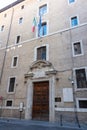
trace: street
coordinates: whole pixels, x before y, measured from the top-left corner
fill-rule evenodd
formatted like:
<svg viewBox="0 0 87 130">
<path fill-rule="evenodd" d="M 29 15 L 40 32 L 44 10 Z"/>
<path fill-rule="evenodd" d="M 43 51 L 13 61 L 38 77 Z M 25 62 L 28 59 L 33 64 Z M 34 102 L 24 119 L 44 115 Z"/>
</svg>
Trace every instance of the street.
<svg viewBox="0 0 87 130">
<path fill-rule="evenodd" d="M 78 128 L 74 127 L 76 128 L 72 127 L 74 128 L 67 127 L 63 127 L 59 126 L 60 127 L 56 126 L 51 126 L 47 125 L 49 126 L 45 125 L 38 125 L 34 124 L 36 125 L 32 124 L 26 124 L 22 122 L 20 125 L 20 123 L 16 123 L 4 122 L 0 122 L 0 130 L 85 130 L 87 129 Z"/>
</svg>

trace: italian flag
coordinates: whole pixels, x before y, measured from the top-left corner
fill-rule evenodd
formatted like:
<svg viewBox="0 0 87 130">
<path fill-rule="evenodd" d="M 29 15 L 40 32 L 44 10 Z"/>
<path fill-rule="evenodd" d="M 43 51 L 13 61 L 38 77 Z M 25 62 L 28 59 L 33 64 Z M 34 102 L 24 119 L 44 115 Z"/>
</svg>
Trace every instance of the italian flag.
<svg viewBox="0 0 87 130">
<path fill-rule="evenodd" d="M 36 20 L 34 16 L 32 28 L 32 32 L 36 31 L 35 30 L 36 24 Z"/>
</svg>

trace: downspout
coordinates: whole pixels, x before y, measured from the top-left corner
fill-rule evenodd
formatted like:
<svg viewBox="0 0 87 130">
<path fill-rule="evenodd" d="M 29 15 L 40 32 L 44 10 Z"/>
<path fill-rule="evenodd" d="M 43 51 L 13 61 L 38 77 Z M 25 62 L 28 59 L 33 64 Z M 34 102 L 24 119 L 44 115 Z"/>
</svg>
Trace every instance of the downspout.
<svg viewBox="0 0 87 130">
<path fill-rule="evenodd" d="M 4 54 L 2 66 L 1 70 L 0 79 L 0 85 L 1 83 L 1 82 L 3 74 L 5 64 L 7 52 L 8 45 L 11 32 L 12 23 L 13 19 L 14 12 L 14 8 L 12 8 L 12 12 L 10 24 L 8 34 L 6 45 Z"/>
<path fill-rule="evenodd" d="M 73 96 L 74 104 L 74 110 L 76 122 L 79 128 L 81 127 L 79 121 L 77 109 L 76 100 L 75 88 L 74 84 L 75 86 L 74 81 L 73 73 L 74 61 L 73 56 L 71 54 L 72 62 L 72 69 L 71 78 L 72 76 L 71 80 L 73 92 Z M 72 43 L 72 34 L 71 31 L 73 30 L 70 30 L 70 43 Z M 71 46 L 71 51 L 72 49 L 72 44 Z"/>
</svg>

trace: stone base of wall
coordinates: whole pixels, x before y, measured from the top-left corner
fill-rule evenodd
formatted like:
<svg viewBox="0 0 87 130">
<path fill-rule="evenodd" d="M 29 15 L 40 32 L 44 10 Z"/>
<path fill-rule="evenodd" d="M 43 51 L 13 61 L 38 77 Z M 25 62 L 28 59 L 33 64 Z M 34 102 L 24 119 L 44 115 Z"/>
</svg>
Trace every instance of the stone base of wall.
<svg viewBox="0 0 87 130">
<path fill-rule="evenodd" d="M 13 118 L 19 118 L 24 119 L 25 117 L 25 112 L 24 109 L 22 113 L 21 111 L 21 117 L 20 114 L 19 110 L 13 109 L 3 109 L 1 110 L 0 108 L 0 117 L 4 117 Z"/>
<path fill-rule="evenodd" d="M 55 114 L 55 121 L 61 124 L 62 122 L 62 124 L 65 123 L 74 123 L 78 125 L 77 123 L 82 124 L 86 124 L 87 126 L 87 112 L 80 112 L 76 113 L 74 112 L 70 112 L 62 111 L 64 112 L 56 111 Z M 20 114 L 19 110 L 15 109 L 0 109 L 0 117 L 11 118 L 19 118 L 20 120 Z M 23 112 L 21 114 L 21 119 L 25 119 L 25 112 L 23 109 Z"/>
<path fill-rule="evenodd" d="M 56 111 L 55 114 L 55 121 L 61 123 L 59 124 L 64 123 L 74 123 L 78 125 L 78 123 L 81 124 L 87 124 L 87 114 L 85 111 L 84 113 L 82 112 L 74 113 L 76 112 L 67 112 L 63 111 L 65 112 L 62 112 L 58 111 L 60 112 Z"/>
</svg>

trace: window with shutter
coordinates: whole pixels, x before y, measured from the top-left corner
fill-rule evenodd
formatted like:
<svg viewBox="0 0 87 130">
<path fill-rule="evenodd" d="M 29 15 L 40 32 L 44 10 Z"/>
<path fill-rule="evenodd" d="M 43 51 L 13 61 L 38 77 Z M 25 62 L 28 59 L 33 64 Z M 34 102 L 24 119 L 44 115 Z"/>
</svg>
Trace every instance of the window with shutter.
<svg viewBox="0 0 87 130">
<path fill-rule="evenodd" d="M 15 77 L 12 77 L 11 79 L 10 77 L 9 86 L 8 92 L 14 92 L 15 79 Z"/>
<path fill-rule="evenodd" d="M 87 88 L 87 82 L 86 77 L 86 73 L 85 69 L 77 69 L 76 71 L 75 69 L 76 78 L 77 88 Z"/>
<path fill-rule="evenodd" d="M 37 49 L 37 60 L 46 60 L 46 46 L 38 48 Z"/>
</svg>

